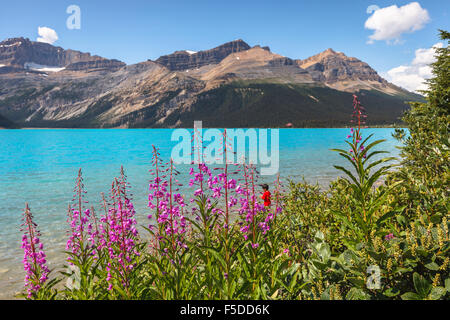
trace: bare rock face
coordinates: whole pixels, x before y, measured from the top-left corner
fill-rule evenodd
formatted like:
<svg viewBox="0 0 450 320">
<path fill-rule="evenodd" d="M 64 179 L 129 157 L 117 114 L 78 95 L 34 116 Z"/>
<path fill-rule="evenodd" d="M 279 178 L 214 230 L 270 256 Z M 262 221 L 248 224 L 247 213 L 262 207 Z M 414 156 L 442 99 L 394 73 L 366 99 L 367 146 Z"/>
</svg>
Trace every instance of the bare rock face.
<svg viewBox="0 0 450 320">
<path fill-rule="evenodd" d="M 352 81 L 356 80 L 369 81 L 374 81 L 382 83 L 386 81 L 380 77 L 377 72 L 366 63 L 355 58 L 349 57 L 340 52 L 336 52 L 331 49 L 329 49 L 319 54 L 303 60 L 298 60 L 296 61 L 299 66 L 309 72 L 315 81 L 330 83 L 334 83 L 340 81 Z"/>
<path fill-rule="evenodd" d="M 270 47 L 269 46 L 265 46 L 261 47 L 260 45 L 256 45 L 252 48 L 260 48 L 269 52 L 270 52 Z"/>
<path fill-rule="evenodd" d="M 7 74 L 19 72 L 23 71 L 23 68 L 19 68 L 10 66 L 0 66 L 0 74 Z"/>
<path fill-rule="evenodd" d="M 68 50 L 45 43 L 31 41 L 24 38 L 10 38 L 0 43 L 0 64 L 13 68 L 20 69 L 26 69 L 27 65 L 31 65 L 49 66 L 55 68 L 63 68 L 71 66 L 70 70 L 78 70 L 96 68 L 116 68 L 126 65 L 118 60 L 110 60 L 97 56 L 91 56 L 90 54 L 72 50 Z"/>
<path fill-rule="evenodd" d="M 247 43 L 242 40 L 235 40 L 209 50 L 192 53 L 185 51 L 178 51 L 169 55 L 162 56 L 155 61 L 173 71 L 179 71 L 188 69 L 199 68 L 206 65 L 216 64 L 232 53 L 247 50 L 251 48 Z"/>
<path fill-rule="evenodd" d="M 86 61 L 81 61 L 73 63 L 72 63 L 66 67 L 66 70 L 77 71 L 81 71 L 89 69 L 100 69 L 113 70 L 118 69 L 125 66 L 125 63 L 115 59 L 109 60 L 111 59 L 102 59 L 98 60 Z"/>
<path fill-rule="evenodd" d="M 268 65 L 276 67 L 287 66 L 294 66 L 296 65 L 295 61 L 291 59 L 286 57 L 281 57 L 283 58 L 279 58 L 269 61 Z"/>
</svg>

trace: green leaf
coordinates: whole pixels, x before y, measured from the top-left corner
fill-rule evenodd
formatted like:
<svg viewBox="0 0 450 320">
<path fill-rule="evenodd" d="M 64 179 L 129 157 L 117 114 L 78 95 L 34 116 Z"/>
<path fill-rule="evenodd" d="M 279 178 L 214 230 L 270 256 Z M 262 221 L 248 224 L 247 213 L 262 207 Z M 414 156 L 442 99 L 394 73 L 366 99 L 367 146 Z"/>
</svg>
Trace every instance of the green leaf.
<svg viewBox="0 0 450 320">
<path fill-rule="evenodd" d="M 376 221 L 376 225 L 379 226 L 387 220 L 392 217 L 397 213 L 399 212 L 397 211 L 391 211 L 385 214 Z"/>
<path fill-rule="evenodd" d="M 435 300 L 439 300 L 440 299 L 446 294 L 447 290 L 443 287 L 434 287 L 433 289 L 432 287 L 431 293 L 430 295 L 431 299 Z"/>
<path fill-rule="evenodd" d="M 396 218 L 398 223 L 402 225 L 406 225 L 406 218 L 402 215 L 398 215 Z"/>
<path fill-rule="evenodd" d="M 319 254 L 322 260 L 322 261 L 327 262 L 329 259 L 331 255 L 331 251 L 329 245 L 326 243 L 322 243 L 319 247 Z"/>
<path fill-rule="evenodd" d="M 376 166 L 382 163 L 388 162 L 397 159 L 394 157 L 388 157 L 375 161 L 366 167 L 366 169 L 367 171 Z M 390 167 L 392 165 L 390 165 L 386 167 Z"/>
<path fill-rule="evenodd" d="M 320 299 L 321 300 L 330 300 L 330 297 L 329 290 L 323 290 L 325 291 L 321 294 Z"/>
<path fill-rule="evenodd" d="M 405 300 L 421 300 L 421 299 L 416 293 L 410 292 L 408 292 L 402 295 L 401 296 L 402 299 Z"/>
<path fill-rule="evenodd" d="M 439 270 L 439 264 L 438 266 L 435 262 L 431 262 L 427 264 L 426 263 L 425 267 L 430 270 L 436 271 Z"/>
<path fill-rule="evenodd" d="M 415 289 L 420 298 L 424 299 L 428 296 L 430 292 L 432 287 L 430 283 L 422 276 L 415 272 L 413 275 L 413 280 Z"/>
<path fill-rule="evenodd" d="M 363 287 L 365 286 L 365 282 L 364 280 L 359 278 L 349 277 L 348 280 L 356 286 L 359 287 Z"/>
<path fill-rule="evenodd" d="M 350 289 L 346 296 L 346 300 L 366 300 L 370 299 L 370 296 L 365 292 L 361 289 L 353 287 L 353 288 Z"/>
<path fill-rule="evenodd" d="M 207 250 L 207 251 L 212 253 L 215 258 L 219 261 L 224 269 L 226 268 L 226 263 L 219 251 L 218 252 L 215 248 L 209 247 L 201 247 L 203 248 Z"/>
<path fill-rule="evenodd" d="M 360 186 L 360 184 L 359 183 L 352 173 L 348 170 L 341 166 L 338 166 L 334 165 L 335 168 L 342 171 L 348 175 L 346 176 L 349 176 L 354 182 L 359 188 Z"/>
<path fill-rule="evenodd" d="M 367 154 L 369 150 L 373 148 L 375 146 L 386 141 L 385 139 L 380 139 L 382 140 L 377 140 L 373 142 L 366 146 L 362 152 L 361 152 L 360 156 L 362 157 L 366 154 Z M 373 134 L 371 135 L 363 141 L 362 145 L 364 145 L 364 144 Z"/>
<path fill-rule="evenodd" d="M 318 269 L 324 271 L 328 264 L 326 263 L 322 263 L 321 261 L 314 259 L 311 260 L 311 261 L 314 266 Z"/>
<path fill-rule="evenodd" d="M 390 153 L 386 151 L 375 151 L 373 152 L 368 155 L 367 156 L 364 160 L 363 163 L 364 166 L 366 162 L 372 157 L 377 154 L 381 154 Z"/>
<path fill-rule="evenodd" d="M 315 235 L 315 238 L 319 240 L 322 240 L 322 242 L 325 238 L 323 232 L 319 231 L 317 231 Z"/>
<path fill-rule="evenodd" d="M 397 288 L 390 288 L 386 290 L 382 293 L 386 296 L 389 297 L 394 297 L 400 294 L 400 290 Z"/>
<path fill-rule="evenodd" d="M 364 139 L 360 145 L 365 145 L 366 143 L 374 134 L 370 134 L 367 138 Z"/>
<path fill-rule="evenodd" d="M 435 224 L 439 224 L 441 222 L 442 216 L 441 214 L 436 214 L 430 217 L 431 222 Z"/>
</svg>

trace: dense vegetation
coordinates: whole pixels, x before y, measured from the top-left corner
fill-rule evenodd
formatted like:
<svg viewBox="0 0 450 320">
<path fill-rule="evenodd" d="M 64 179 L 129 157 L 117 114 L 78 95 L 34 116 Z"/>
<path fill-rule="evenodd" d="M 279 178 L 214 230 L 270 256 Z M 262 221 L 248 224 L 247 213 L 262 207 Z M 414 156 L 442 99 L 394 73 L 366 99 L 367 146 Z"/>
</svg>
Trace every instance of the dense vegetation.
<svg viewBox="0 0 450 320">
<path fill-rule="evenodd" d="M 347 138 L 348 150 L 340 149 L 334 150 L 348 161 L 348 167 L 335 166 L 344 173 L 344 177 L 334 181 L 326 192 L 304 182 L 290 182 L 284 188 L 278 178 L 272 189 L 273 201 L 271 208 L 262 207 L 257 192 L 257 170 L 251 165 L 227 165 L 212 170 L 205 164 L 194 165 L 190 171 L 193 196 L 189 198 L 178 193 L 177 171 L 172 162 L 164 164 L 155 147 L 149 198 L 150 225 L 145 228 L 149 236 L 138 232 L 131 195 L 124 171 L 114 180 L 109 197 L 104 196 L 104 207 L 96 212 L 83 201 L 85 191 L 80 170 L 76 183 L 74 201 L 68 208 L 69 234 L 67 245 L 67 272 L 52 278 L 46 264 L 44 249 L 28 205 L 25 210 L 23 243 L 27 296 L 33 299 L 448 299 L 450 295 L 449 256 L 449 108 L 449 46 L 440 49 L 425 103 L 414 103 L 403 119 L 409 126 L 409 134 L 398 130 L 395 135 L 403 141 L 401 165 L 394 168 L 389 157 L 373 160 L 384 151 L 374 150 L 384 141 L 362 136 L 361 129 L 364 125 L 366 112 L 355 95 L 353 105 L 353 128 Z M 224 129 L 222 145 L 226 155 L 227 135 Z M 449 33 L 441 31 L 442 39 L 449 41 Z"/>
<path fill-rule="evenodd" d="M 343 127 L 348 126 L 348 102 L 353 97 L 351 93 L 334 90 L 325 86 L 321 87 L 302 84 L 288 84 L 264 82 L 236 81 L 200 94 L 197 102 L 188 110 L 174 111 L 165 122 L 172 125 L 179 121 L 182 127 L 191 127 L 194 120 L 202 119 L 204 127 L 221 127 L 225 125 L 230 128 L 263 127 L 284 127 L 288 123 L 292 123 L 293 127 Z M 408 107 L 404 100 L 422 101 L 422 97 L 413 93 L 402 95 L 390 95 L 374 90 L 361 90 L 359 94 L 361 101 L 370 111 L 368 125 L 391 125 L 400 123 L 399 119 Z"/>
<path fill-rule="evenodd" d="M 0 116 L 0 128 L 17 128 L 17 124 L 16 126 L 13 122 L 1 115 Z"/>
</svg>

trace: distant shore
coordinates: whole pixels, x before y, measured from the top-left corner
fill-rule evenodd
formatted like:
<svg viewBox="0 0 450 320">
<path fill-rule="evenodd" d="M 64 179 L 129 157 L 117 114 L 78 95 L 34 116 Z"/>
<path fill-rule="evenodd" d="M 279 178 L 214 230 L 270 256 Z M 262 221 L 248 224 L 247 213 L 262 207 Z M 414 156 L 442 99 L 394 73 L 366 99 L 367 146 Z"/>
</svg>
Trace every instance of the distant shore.
<svg viewBox="0 0 450 320">
<path fill-rule="evenodd" d="M 0 127 L 0 130 L 15 130 L 19 129 L 28 130 L 54 130 L 58 129 L 62 130 L 71 129 L 77 130 L 82 129 L 107 129 L 105 130 L 112 129 L 125 129 L 123 130 L 130 129 L 192 129 L 192 127 L 187 127 L 165 128 L 128 128 L 118 127 L 108 128 L 90 127 L 92 128 L 85 127 L 81 128 L 65 127 L 32 127 L 12 128 L 8 128 Z M 351 128 L 351 126 L 338 126 L 334 127 L 245 127 L 241 129 L 328 129 L 326 128 L 333 129 L 342 129 Z M 406 125 L 398 124 L 394 124 L 390 125 L 369 125 L 368 128 L 406 128 Z M 214 127 L 203 127 L 204 129 L 211 128 L 216 128 Z M 225 128 L 231 128 L 230 126 Z"/>
</svg>

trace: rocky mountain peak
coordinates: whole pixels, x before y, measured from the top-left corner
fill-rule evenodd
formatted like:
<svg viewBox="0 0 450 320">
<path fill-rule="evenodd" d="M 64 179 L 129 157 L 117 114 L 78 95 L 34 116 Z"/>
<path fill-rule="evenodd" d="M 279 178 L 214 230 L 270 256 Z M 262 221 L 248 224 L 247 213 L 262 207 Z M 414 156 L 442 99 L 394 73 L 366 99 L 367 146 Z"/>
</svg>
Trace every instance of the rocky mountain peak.
<svg viewBox="0 0 450 320">
<path fill-rule="evenodd" d="M 4 41 L 0 42 L 0 64 L 8 67 L 14 71 L 29 70 L 36 71 L 43 70 L 60 71 L 64 69 L 73 70 L 98 69 L 115 69 L 126 65 L 118 60 L 111 60 L 78 51 L 68 49 L 68 50 L 45 43 L 32 41 L 27 38 L 11 38 Z"/>
<path fill-rule="evenodd" d="M 323 53 L 328 54 L 334 54 L 338 53 L 331 48 L 328 48 L 328 49 L 323 52 Z"/>
<path fill-rule="evenodd" d="M 172 71 L 178 71 L 197 68 L 211 64 L 217 64 L 232 53 L 248 50 L 251 48 L 248 44 L 241 39 L 238 39 L 221 45 L 212 49 L 196 52 L 190 52 L 185 50 L 181 51 L 177 51 L 168 55 L 162 56 L 155 61 L 156 62 L 166 67 Z"/>
<path fill-rule="evenodd" d="M 15 46 L 20 45 L 25 42 L 29 42 L 31 41 L 27 38 L 19 37 L 15 37 L 13 38 L 9 38 L 5 40 L 0 42 L 0 46 L 2 47 L 11 46 Z"/>
<path fill-rule="evenodd" d="M 346 56 L 344 53 L 335 51 L 330 48 L 318 54 L 303 60 L 296 60 L 298 66 L 308 71 L 312 76 L 314 80 L 329 83 L 334 83 L 340 81 L 373 81 L 382 83 L 387 82 L 379 76 L 375 70 L 370 67 L 367 63 L 355 58 Z"/>
<path fill-rule="evenodd" d="M 348 58 L 346 55 L 340 52 L 337 52 L 330 48 L 320 53 L 310 57 L 304 60 L 297 60 L 298 65 L 303 68 L 305 69 L 317 63 L 322 63 L 326 60 L 333 59 L 344 59 Z"/>
</svg>

